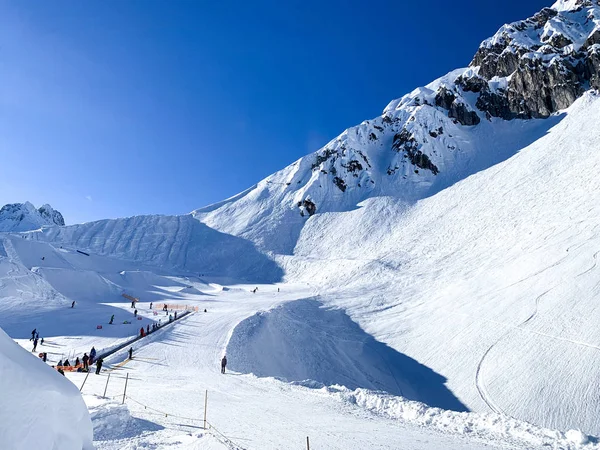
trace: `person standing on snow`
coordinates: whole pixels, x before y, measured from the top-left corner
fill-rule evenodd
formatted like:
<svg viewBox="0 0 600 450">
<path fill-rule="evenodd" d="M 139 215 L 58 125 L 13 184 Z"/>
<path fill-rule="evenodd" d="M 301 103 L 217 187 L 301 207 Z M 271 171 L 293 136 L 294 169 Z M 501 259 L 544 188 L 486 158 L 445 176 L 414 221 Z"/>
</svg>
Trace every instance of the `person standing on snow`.
<svg viewBox="0 0 600 450">
<path fill-rule="evenodd" d="M 110 322 L 109 320 L 109 324 L 113 324 L 114 318 L 115 317 L 114 314 L 111 316 Z"/>
<path fill-rule="evenodd" d="M 227 360 L 226 355 L 224 355 L 221 361 L 221 373 L 224 374 L 225 374 L 226 364 L 227 366 Z"/>
<path fill-rule="evenodd" d="M 84 353 L 82 360 L 83 364 L 83 368 L 85 371 L 89 371 L 89 358 L 87 354 L 88 353 Z"/>
<path fill-rule="evenodd" d="M 72 308 L 74 308 L 75 305 L 75 301 L 73 301 L 71 307 Z"/>
<path fill-rule="evenodd" d="M 80 365 L 80 361 L 79 357 L 77 357 L 75 363 L 75 367 L 76 367 Z"/>
<path fill-rule="evenodd" d="M 149 334 L 150 332 L 150 326 L 148 323 L 146 330 L 146 334 Z"/>
<path fill-rule="evenodd" d="M 103 362 L 103 360 L 104 359 L 100 358 L 96 361 L 96 374 L 99 374 L 101 370 Z"/>
<path fill-rule="evenodd" d="M 38 341 L 38 340 L 36 337 L 33 342 L 33 347 L 32 352 L 35 352 L 37 347 Z"/>
<path fill-rule="evenodd" d="M 142 326 L 140 329 L 140 337 L 144 338 L 143 337 L 145 336 L 144 329 Z"/>
<path fill-rule="evenodd" d="M 44 339 L 42 336 L 40 343 L 42 345 L 44 345 Z"/>
<path fill-rule="evenodd" d="M 30 341 L 34 340 L 35 338 L 36 333 L 36 329 L 35 329 L 31 332 L 31 336 Z"/>
<path fill-rule="evenodd" d="M 129 354 L 129 359 L 133 359 L 133 348 L 131 347 L 128 352 Z"/>
<path fill-rule="evenodd" d="M 95 359 L 96 355 L 96 351 L 95 347 L 92 347 L 91 352 L 90 350 L 90 355 L 88 364 L 91 365 Z"/>
<path fill-rule="evenodd" d="M 134 317 L 137 317 L 138 311 L 136 308 L 134 311 Z"/>
<path fill-rule="evenodd" d="M 153 305 L 152 301 L 150 304 L 150 308 L 148 309 L 152 309 Z"/>
<path fill-rule="evenodd" d="M 44 363 L 47 362 L 47 352 L 46 354 L 44 351 L 43 356 L 42 358 Z"/>
</svg>

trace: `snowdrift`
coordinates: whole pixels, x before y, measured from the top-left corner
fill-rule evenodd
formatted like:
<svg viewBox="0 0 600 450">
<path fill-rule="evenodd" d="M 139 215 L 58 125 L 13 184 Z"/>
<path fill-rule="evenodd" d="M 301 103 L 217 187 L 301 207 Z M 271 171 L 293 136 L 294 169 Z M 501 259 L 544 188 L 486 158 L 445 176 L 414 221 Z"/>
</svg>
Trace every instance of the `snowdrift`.
<svg viewBox="0 0 600 450">
<path fill-rule="evenodd" d="M 365 388 L 384 391 L 446 409 L 461 411 L 467 410 L 445 386 L 445 379 L 411 358 L 401 354 L 367 334 L 342 311 L 323 308 L 320 302 L 308 299 L 287 303 L 265 313 L 259 313 L 241 322 L 234 330 L 227 347 L 232 370 L 252 373 L 258 376 L 270 376 L 292 381 L 314 380 L 325 385 L 343 385 L 350 389 Z"/>
<path fill-rule="evenodd" d="M 92 426 L 89 414 L 77 387 L 57 372 L 32 355 L 25 351 L 14 342 L 0 328 L 0 424 L 0 440 L 2 448 L 13 450 L 29 450 L 33 449 L 46 450 L 93 450 L 92 439 Z"/>
</svg>

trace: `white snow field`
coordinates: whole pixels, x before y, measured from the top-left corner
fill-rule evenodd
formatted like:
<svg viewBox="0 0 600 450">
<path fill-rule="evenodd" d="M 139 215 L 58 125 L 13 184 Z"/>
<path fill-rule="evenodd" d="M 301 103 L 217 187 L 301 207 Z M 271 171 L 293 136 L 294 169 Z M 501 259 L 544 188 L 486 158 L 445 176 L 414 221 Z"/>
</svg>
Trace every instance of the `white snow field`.
<svg viewBox="0 0 600 450">
<path fill-rule="evenodd" d="M 89 447 L 89 423 L 82 417 L 78 392 L 31 353 L 30 333 L 35 327 L 46 340 L 35 352 L 48 352 L 49 364 L 80 355 L 94 346 L 100 352 L 116 347 L 166 316 L 149 309 L 150 302 L 199 306 L 198 311 L 134 344 L 134 360 L 126 360 L 126 348 L 109 357 L 101 375 L 66 374 L 82 391 L 92 418 L 95 448 L 103 449 L 302 449 L 310 437 L 312 449 L 538 449 L 600 449 L 600 384 L 600 263 L 600 95 L 590 89 L 567 109 L 540 120 L 504 120 L 478 111 L 476 93 L 465 89 L 464 79 L 477 80 L 480 67 L 474 66 L 451 73 L 390 103 L 381 116 L 349 129 L 317 152 L 299 160 L 234 197 L 183 216 L 143 216 L 60 227 L 61 215 L 45 204 L 42 213 L 29 204 L 8 205 L 0 235 L 0 325 L 23 349 L 19 349 L 0 335 L 0 352 L 19 362 L 20 369 L 0 365 L 2 377 L 1 422 L 16 426 L 0 432 L 28 437 L 29 423 L 48 424 L 48 443 L 61 434 L 77 448 Z M 542 27 L 542 16 L 505 27 L 481 46 L 499 47 L 542 64 L 585 50 L 591 59 L 600 51 L 600 3 L 595 0 L 560 0 Z M 461 124 L 435 102 L 444 88 L 481 121 L 475 125 Z M 545 41 L 558 34 L 572 43 L 553 51 Z M 488 87 L 498 93 L 510 82 L 510 75 L 493 79 Z M 208 390 L 208 429 L 203 429 L 204 390 Z M 23 448 L 14 437 L 1 440 L 1 448 Z M 139 321 L 124 294 L 139 298 Z M 219 373 L 219 360 L 228 353 L 228 374 Z M 125 405 L 121 405 L 126 374 L 129 374 Z M 54 393 L 68 403 L 52 401 Z M 67 408 L 63 413 L 41 408 Z"/>
<path fill-rule="evenodd" d="M 45 450 L 63 449 L 68 450 L 92 450 L 92 426 L 87 409 L 76 387 L 62 377 L 59 373 L 43 363 L 36 357 L 24 351 L 0 329 L 0 424 L 0 446 L 7 449 L 22 450 L 36 449 Z"/>
</svg>

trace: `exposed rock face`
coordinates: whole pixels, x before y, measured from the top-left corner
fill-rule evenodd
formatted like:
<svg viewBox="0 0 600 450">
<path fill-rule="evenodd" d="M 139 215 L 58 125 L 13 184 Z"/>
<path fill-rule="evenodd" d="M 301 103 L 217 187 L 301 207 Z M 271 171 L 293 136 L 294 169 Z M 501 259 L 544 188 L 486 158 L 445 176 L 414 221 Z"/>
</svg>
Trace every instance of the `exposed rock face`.
<svg viewBox="0 0 600 450">
<path fill-rule="evenodd" d="M 589 86 L 597 87 L 599 69 L 595 46 L 600 40 L 600 3 L 596 0 L 561 0 L 551 8 L 545 8 L 530 19 L 503 26 L 496 35 L 482 43 L 470 66 L 476 68 L 479 76 L 476 81 L 460 80 L 465 89 L 481 93 L 477 101 L 477 107 L 491 116 L 509 120 L 516 118 L 544 118 L 559 110 L 570 106 Z M 493 80 L 506 78 L 506 87 L 494 90 Z M 481 85 L 480 77 L 489 82 L 488 86 Z"/>
<path fill-rule="evenodd" d="M 435 97 L 435 101 L 436 105 L 448 110 L 448 116 L 457 119 L 460 124 L 469 126 L 476 125 L 480 122 L 480 119 L 476 112 L 469 110 L 467 106 L 463 102 L 459 101 L 453 93 L 443 86 Z"/>
<path fill-rule="evenodd" d="M 44 205 L 37 210 L 30 202 L 23 203 L 7 204 L 0 209 L 0 231 L 26 231 L 38 229 L 44 226 L 65 226 L 64 218 L 61 213 L 55 210 L 49 205 Z"/>
</svg>

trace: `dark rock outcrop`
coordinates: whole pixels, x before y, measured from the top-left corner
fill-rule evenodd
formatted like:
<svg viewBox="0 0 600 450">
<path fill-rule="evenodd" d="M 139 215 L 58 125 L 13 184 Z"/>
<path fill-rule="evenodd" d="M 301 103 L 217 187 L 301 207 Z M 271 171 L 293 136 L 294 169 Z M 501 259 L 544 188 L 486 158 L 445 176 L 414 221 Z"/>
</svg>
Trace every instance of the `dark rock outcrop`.
<svg viewBox="0 0 600 450">
<path fill-rule="evenodd" d="M 448 110 L 448 117 L 454 118 L 463 125 L 471 126 L 472 125 L 476 125 L 480 123 L 480 119 L 476 112 L 470 110 L 464 103 L 457 99 L 456 95 L 451 91 L 445 87 L 442 86 L 438 91 L 435 98 L 436 107 L 438 106 Z"/>
<path fill-rule="evenodd" d="M 419 145 L 415 138 L 406 129 L 402 129 L 402 131 L 394 136 L 392 149 L 398 152 L 403 152 L 405 158 L 408 158 L 413 165 L 423 169 L 430 170 L 435 175 L 439 174 L 439 169 L 435 166 L 429 157 L 420 150 Z M 391 169 L 390 167 L 387 172 L 389 176 L 396 172 L 397 168 Z"/>
</svg>

